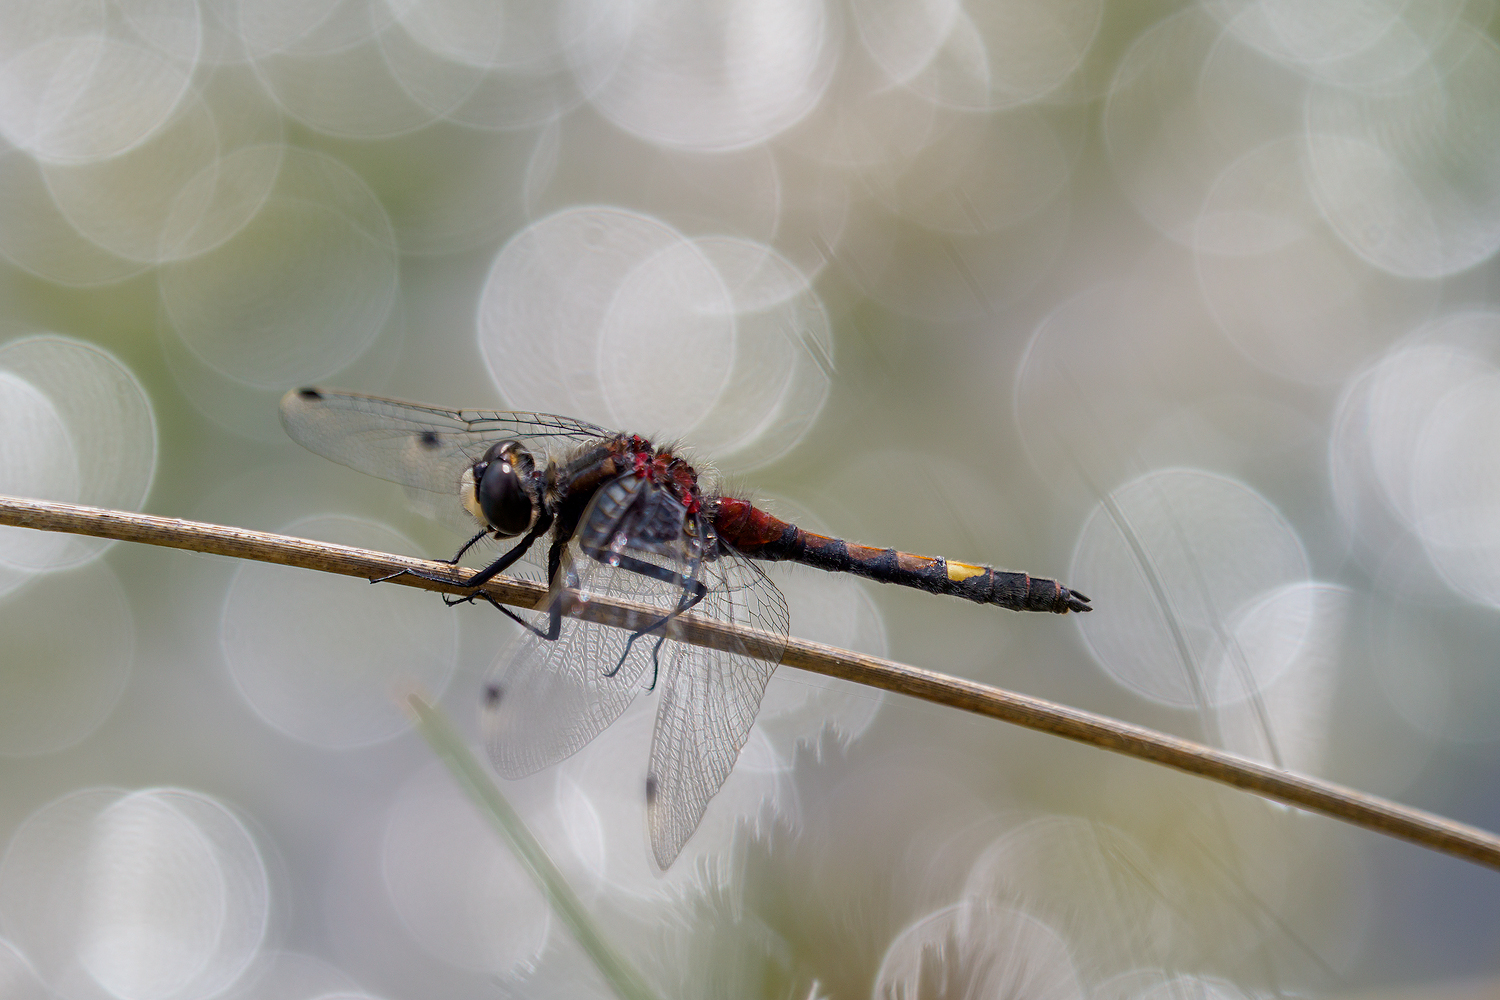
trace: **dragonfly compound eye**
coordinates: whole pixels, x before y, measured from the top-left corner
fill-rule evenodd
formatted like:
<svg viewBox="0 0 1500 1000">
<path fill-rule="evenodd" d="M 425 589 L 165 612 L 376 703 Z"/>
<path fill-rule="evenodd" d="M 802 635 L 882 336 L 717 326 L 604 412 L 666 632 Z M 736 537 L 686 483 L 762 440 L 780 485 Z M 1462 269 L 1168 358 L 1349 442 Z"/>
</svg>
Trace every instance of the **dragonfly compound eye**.
<svg viewBox="0 0 1500 1000">
<path fill-rule="evenodd" d="M 502 442 L 489 449 L 484 460 L 476 465 L 478 503 L 488 525 L 501 537 L 517 536 L 527 530 L 533 521 L 533 501 L 527 480 L 533 467 L 530 455 L 515 442 Z"/>
</svg>

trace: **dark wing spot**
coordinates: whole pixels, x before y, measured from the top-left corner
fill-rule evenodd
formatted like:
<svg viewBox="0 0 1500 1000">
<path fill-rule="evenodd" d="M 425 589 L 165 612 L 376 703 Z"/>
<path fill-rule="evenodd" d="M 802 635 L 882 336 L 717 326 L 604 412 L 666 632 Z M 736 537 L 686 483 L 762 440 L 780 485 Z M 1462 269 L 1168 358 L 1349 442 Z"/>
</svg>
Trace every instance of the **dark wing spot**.
<svg viewBox="0 0 1500 1000">
<path fill-rule="evenodd" d="M 322 398 L 322 393 L 317 389 L 308 387 L 299 389 L 297 395 L 302 398 L 312 400 L 317 400 Z"/>
<path fill-rule="evenodd" d="M 648 805 L 654 804 L 657 795 L 658 787 L 657 779 L 655 775 L 648 775 L 646 782 L 646 801 Z"/>
<path fill-rule="evenodd" d="M 498 684 L 493 683 L 485 686 L 484 699 L 486 707 L 492 709 L 498 706 L 502 698 L 502 687 Z"/>
<path fill-rule="evenodd" d="M 425 448 L 430 449 L 434 449 L 438 447 L 440 443 L 440 439 L 438 433 L 434 431 L 428 430 L 420 433 L 418 437 L 419 443 Z"/>
</svg>

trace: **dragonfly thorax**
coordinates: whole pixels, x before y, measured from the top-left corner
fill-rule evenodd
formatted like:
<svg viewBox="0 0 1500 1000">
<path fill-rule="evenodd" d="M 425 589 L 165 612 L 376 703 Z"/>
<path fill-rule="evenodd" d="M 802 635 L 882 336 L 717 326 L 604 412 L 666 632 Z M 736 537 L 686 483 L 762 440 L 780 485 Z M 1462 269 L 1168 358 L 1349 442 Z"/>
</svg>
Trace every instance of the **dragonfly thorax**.
<svg viewBox="0 0 1500 1000">
<path fill-rule="evenodd" d="M 631 438 L 634 470 L 637 476 L 665 488 L 693 515 L 705 508 L 696 470 L 691 465 L 667 448 L 654 448 L 642 438 Z"/>
</svg>

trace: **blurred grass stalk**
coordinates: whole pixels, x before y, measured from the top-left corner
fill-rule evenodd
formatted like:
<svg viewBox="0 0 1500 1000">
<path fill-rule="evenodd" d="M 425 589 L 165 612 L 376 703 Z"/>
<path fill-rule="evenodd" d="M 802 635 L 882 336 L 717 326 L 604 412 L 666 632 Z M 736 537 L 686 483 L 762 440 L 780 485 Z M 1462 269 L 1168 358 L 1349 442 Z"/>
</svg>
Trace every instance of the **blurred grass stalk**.
<svg viewBox="0 0 1500 1000">
<path fill-rule="evenodd" d="M 410 694 L 405 701 L 416 718 L 417 729 L 479 809 L 488 818 L 541 891 L 551 909 L 571 933 L 616 995 L 625 1000 L 653 1000 L 657 997 L 634 967 L 609 944 L 572 888 L 471 751 L 448 717 L 419 694 Z"/>
</svg>

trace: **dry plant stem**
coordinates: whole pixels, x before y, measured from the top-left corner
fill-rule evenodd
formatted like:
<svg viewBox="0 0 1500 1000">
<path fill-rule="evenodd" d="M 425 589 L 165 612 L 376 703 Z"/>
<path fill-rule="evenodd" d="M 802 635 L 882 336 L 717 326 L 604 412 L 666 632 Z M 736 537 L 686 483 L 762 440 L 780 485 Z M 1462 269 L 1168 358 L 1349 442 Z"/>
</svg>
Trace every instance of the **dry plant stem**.
<svg viewBox="0 0 1500 1000">
<path fill-rule="evenodd" d="M 1500 868 L 1500 838 L 1486 831 L 1324 781 L 1134 725 L 997 688 L 803 640 L 787 640 L 782 664 L 950 706 L 1170 767 L 1495 868 Z M 261 532 L 127 512 L 0 496 L 0 524 L 120 539 L 374 579 L 414 568 L 443 582 L 407 575 L 393 577 L 389 582 L 435 591 L 465 595 L 464 581 L 473 571 L 442 563 Z M 673 624 L 672 637 L 698 645 L 754 651 L 758 633 L 687 615 Z M 646 606 L 596 597 L 580 610 L 581 617 L 623 627 L 654 622 L 660 613 Z M 532 608 L 545 598 L 545 587 L 498 576 L 481 589 L 503 603 Z"/>
</svg>

